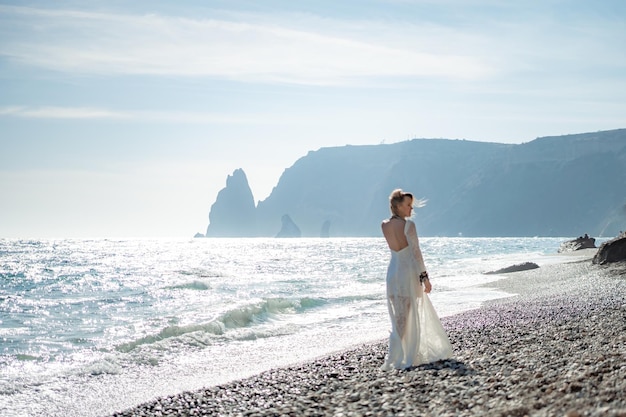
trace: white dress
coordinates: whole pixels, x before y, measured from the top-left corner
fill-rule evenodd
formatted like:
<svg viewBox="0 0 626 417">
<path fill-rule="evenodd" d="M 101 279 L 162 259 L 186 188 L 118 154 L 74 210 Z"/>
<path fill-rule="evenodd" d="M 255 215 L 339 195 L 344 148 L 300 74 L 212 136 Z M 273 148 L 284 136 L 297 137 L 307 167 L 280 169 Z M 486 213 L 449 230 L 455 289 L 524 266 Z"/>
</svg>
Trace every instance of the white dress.
<svg viewBox="0 0 626 417">
<path fill-rule="evenodd" d="M 407 218 L 404 230 L 409 246 L 399 251 L 391 251 L 391 259 L 388 268 L 386 282 L 388 307 L 392 325 L 392 329 L 389 340 L 389 350 L 382 368 L 387 370 L 392 369 L 403 369 L 452 357 L 452 348 L 438 316 L 432 305 L 419 280 L 420 273 L 426 270 L 420 249 L 415 224 Z M 402 330 L 404 326 L 404 337 L 402 337 Z"/>
</svg>

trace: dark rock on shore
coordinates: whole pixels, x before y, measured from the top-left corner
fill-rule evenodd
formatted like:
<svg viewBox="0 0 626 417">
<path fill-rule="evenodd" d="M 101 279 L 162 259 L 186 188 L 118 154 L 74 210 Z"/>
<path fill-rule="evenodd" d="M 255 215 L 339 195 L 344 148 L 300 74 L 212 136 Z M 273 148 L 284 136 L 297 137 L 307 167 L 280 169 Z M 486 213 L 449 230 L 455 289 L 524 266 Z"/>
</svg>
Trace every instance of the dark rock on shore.
<svg viewBox="0 0 626 417">
<path fill-rule="evenodd" d="M 538 264 L 531 262 L 525 262 L 520 264 L 516 264 L 511 266 L 496 270 L 497 271 L 484 272 L 488 275 L 493 274 L 499 274 L 515 272 L 522 271 L 539 268 Z"/>
<path fill-rule="evenodd" d="M 592 261 L 595 264 L 603 265 L 609 263 L 626 261 L 626 235 L 621 235 L 602 244 L 594 257 Z"/>
<path fill-rule="evenodd" d="M 559 253 L 584 249 L 592 248 L 596 248 L 595 243 L 595 238 L 590 237 L 586 234 L 584 235 L 572 240 L 567 241 L 562 243 L 558 251 Z"/>
</svg>

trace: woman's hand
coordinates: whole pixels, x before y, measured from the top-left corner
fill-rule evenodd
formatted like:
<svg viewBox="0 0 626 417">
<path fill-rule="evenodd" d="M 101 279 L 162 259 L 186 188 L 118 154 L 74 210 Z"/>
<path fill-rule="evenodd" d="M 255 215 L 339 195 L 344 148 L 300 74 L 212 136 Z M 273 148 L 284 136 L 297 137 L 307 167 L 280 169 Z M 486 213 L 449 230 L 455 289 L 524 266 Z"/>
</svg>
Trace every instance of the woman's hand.
<svg viewBox="0 0 626 417">
<path fill-rule="evenodd" d="M 431 283 L 430 282 L 428 278 L 425 278 L 423 282 L 424 282 L 424 289 L 425 293 L 430 293 L 432 289 Z"/>
<path fill-rule="evenodd" d="M 428 273 L 427 271 L 422 271 L 419 276 L 420 282 L 424 284 L 424 290 L 426 293 L 430 293 L 432 289 L 432 287 L 430 283 Z"/>
</svg>

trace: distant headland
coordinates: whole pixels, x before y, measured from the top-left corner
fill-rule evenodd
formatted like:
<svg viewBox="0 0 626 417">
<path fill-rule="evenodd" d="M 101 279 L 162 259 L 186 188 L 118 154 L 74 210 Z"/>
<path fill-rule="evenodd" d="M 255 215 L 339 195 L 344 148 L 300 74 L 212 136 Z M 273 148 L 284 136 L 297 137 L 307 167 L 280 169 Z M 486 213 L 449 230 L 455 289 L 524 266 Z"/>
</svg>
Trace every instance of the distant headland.
<svg viewBox="0 0 626 417">
<path fill-rule="evenodd" d="M 380 221 L 389 216 L 387 198 L 393 188 L 402 188 L 428 200 L 428 204 L 417 211 L 416 220 L 422 236 L 576 236 L 586 233 L 592 236 L 614 236 L 626 228 L 626 128 L 608 131 L 539 138 L 524 144 L 507 144 L 445 139 L 418 139 L 392 144 L 332 147 L 309 152 L 284 171 L 272 192 L 265 200 L 255 203 L 245 172 L 239 168 L 227 177 L 226 184 L 210 209 L 206 237 L 301 237 L 380 236 Z"/>
</svg>

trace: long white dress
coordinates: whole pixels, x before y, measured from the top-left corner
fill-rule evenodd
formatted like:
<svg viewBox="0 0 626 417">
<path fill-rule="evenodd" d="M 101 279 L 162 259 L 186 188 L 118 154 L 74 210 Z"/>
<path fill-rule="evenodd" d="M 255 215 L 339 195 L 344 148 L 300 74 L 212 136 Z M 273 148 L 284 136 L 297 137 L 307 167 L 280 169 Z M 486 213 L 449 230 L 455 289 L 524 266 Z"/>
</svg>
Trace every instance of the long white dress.
<svg viewBox="0 0 626 417">
<path fill-rule="evenodd" d="M 389 350 L 382 368 L 387 370 L 392 369 L 403 369 L 452 357 L 452 348 L 438 316 L 419 280 L 420 273 L 426 270 L 420 248 L 415 223 L 407 218 L 404 230 L 409 246 L 397 252 L 392 250 L 386 278 L 388 308 L 392 324 L 392 329 L 389 340 Z M 402 330 L 404 326 L 404 337 L 402 337 Z"/>
</svg>

